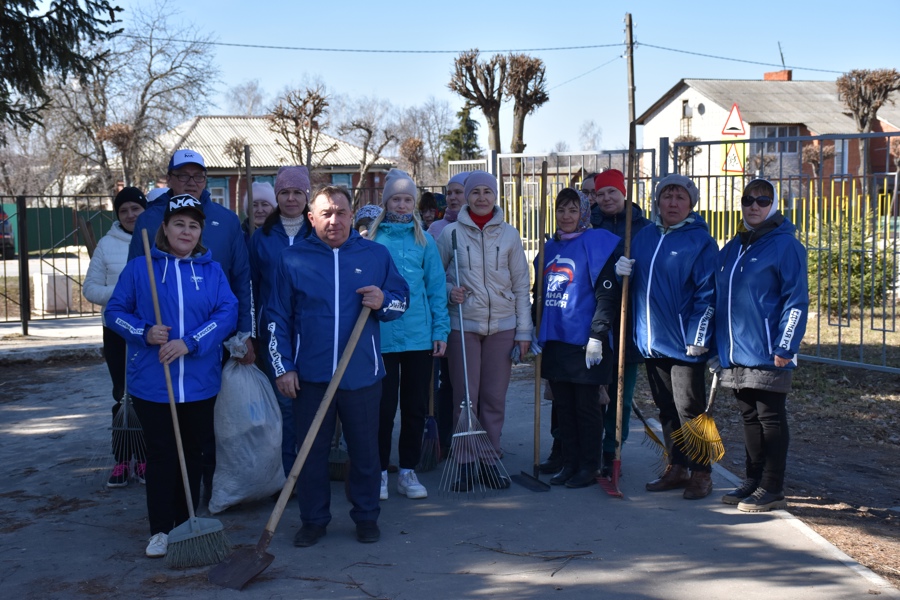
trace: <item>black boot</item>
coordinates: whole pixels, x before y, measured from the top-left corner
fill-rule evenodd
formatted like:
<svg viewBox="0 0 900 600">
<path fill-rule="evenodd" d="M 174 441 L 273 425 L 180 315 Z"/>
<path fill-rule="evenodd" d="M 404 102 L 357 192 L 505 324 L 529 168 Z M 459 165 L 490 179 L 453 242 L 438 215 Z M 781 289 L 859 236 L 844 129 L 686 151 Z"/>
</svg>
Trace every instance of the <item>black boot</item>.
<svg viewBox="0 0 900 600">
<path fill-rule="evenodd" d="M 576 474 L 573 475 L 565 484 L 567 488 L 581 488 L 588 487 L 596 483 L 597 483 L 598 471 L 596 461 L 592 463 L 583 464 Z"/>
<path fill-rule="evenodd" d="M 575 475 L 577 471 L 576 467 L 566 465 L 550 479 L 549 483 L 552 485 L 563 485 L 567 483 L 567 481 Z"/>
<path fill-rule="evenodd" d="M 451 485 L 451 491 L 456 492 L 468 492 L 473 489 L 475 480 L 478 475 L 478 469 L 475 462 L 469 463 L 461 464 L 459 468 L 459 475 L 457 481 Z"/>
<path fill-rule="evenodd" d="M 602 457 L 602 467 L 600 472 L 600 476 L 607 478 L 612 478 L 613 461 L 615 460 L 615 452 L 603 452 Z"/>
</svg>

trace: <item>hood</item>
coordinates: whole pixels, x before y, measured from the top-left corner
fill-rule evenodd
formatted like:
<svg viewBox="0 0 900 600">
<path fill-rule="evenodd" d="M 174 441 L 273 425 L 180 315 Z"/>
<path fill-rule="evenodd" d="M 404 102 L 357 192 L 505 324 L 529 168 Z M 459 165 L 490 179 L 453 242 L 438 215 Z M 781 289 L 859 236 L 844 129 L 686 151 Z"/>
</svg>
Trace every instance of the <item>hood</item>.
<svg viewBox="0 0 900 600">
<path fill-rule="evenodd" d="M 108 233 L 112 238 L 126 242 L 130 243 L 133 235 L 125 231 L 122 227 L 119 221 L 115 221 L 110 229 Z"/>
<path fill-rule="evenodd" d="M 151 250 L 151 256 L 157 260 L 179 260 L 183 262 L 192 262 L 196 264 L 203 264 L 212 262 L 211 253 L 208 249 L 202 254 L 195 255 L 189 258 L 179 259 L 172 254 L 161 251 L 154 245 Z"/>
</svg>

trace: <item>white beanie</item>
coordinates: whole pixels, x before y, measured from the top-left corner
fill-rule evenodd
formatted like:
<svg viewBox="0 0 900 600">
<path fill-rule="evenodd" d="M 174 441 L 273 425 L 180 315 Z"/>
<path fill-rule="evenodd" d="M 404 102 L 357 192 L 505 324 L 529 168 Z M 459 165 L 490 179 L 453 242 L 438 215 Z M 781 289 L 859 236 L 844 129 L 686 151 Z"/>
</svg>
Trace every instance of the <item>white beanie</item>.
<svg viewBox="0 0 900 600">
<path fill-rule="evenodd" d="M 270 183 L 266 182 L 254 182 L 252 185 L 253 202 L 260 201 L 264 201 L 270 204 L 273 208 L 277 208 L 277 201 L 276 201 L 274 189 Z M 244 212 L 249 213 L 248 196 L 245 192 L 243 199 Z"/>
<path fill-rule="evenodd" d="M 400 194 L 409 194 L 415 201 L 418 195 L 418 191 L 414 182 L 407 173 L 399 169 L 393 168 L 386 175 L 384 187 L 382 194 L 382 204 L 386 204 L 389 199 L 395 195 Z"/>
</svg>

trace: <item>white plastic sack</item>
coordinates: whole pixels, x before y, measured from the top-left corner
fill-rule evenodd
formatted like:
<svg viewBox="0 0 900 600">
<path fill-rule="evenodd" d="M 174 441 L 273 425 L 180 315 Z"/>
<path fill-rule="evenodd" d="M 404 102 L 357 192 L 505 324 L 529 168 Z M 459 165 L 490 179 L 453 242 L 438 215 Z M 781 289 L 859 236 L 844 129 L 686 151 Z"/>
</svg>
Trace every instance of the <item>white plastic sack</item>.
<svg viewBox="0 0 900 600">
<path fill-rule="evenodd" d="M 280 409 L 268 378 L 254 365 L 242 365 L 232 357 L 223 368 L 221 389 L 215 405 L 214 421 L 216 440 L 216 466 L 209 512 L 215 514 L 240 503 L 267 498 L 280 491 L 285 483 L 282 461 L 282 419 Z M 239 334 L 225 344 L 234 356 L 244 355 L 240 351 L 247 336 Z"/>
</svg>

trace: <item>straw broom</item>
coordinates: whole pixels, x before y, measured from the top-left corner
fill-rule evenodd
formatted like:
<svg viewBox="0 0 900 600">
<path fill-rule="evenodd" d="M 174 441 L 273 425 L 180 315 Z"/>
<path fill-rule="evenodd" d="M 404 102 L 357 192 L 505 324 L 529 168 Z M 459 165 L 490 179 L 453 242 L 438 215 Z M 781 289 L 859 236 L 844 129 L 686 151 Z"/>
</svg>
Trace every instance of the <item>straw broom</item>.
<svg viewBox="0 0 900 600">
<path fill-rule="evenodd" d="M 429 387 L 429 414 L 426 420 L 425 425 L 419 463 L 416 465 L 415 470 L 419 472 L 427 472 L 435 469 L 439 461 L 440 455 L 440 447 L 437 424 L 434 414 L 434 368 L 432 364 L 432 369 Z"/>
<path fill-rule="evenodd" d="M 182 479 L 190 520 L 169 531 L 166 564 L 171 567 L 182 568 L 208 565 L 220 562 L 228 555 L 230 548 L 222 523 L 215 519 L 205 518 L 201 519 L 195 516 L 174 395 L 170 369 L 168 364 L 163 365 Z M 147 232 L 144 228 L 142 236 L 155 317 L 157 325 L 163 325 L 162 321 Z"/>
<path fill-rule="evenodd" d="M 712 381 L 709 400 L 705 412 L 685 423 L 671 435 L 673 442 L 678 443 L 687 456 L 695 462 L 705 465 L 710 465 L 721 460 L 725 453 L 725 449 L 717 427 L 711 415 L 711 410 L 716 397 L 718 382 L 718 373 L 715 373 Z"/>
</svg>

